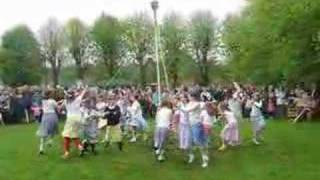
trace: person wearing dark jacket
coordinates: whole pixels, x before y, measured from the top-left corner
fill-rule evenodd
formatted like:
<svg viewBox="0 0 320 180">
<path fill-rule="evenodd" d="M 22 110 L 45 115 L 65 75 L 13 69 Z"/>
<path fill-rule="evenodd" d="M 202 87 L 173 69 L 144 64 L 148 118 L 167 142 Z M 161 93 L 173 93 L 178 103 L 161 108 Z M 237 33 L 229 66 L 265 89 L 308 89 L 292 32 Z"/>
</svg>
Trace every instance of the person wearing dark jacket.
<svg viewBox="0 0 320 180">
<path fill-rule="evenodd" d="M 107 119 L 107 123 L 106 138 L 106 146 L 107 148 L 110 143 L 117 143 L 118 145 L 119 150 L 122 151 L 122 146 L 123 148 L 121 129 L 120 125 L 120 121 L 121 113 L 120 108 L 117 104 L 116 106 L 116 98 L 114 94 L 110 94 L 108 98 L 108 104 L 104 112 L 104 119 Z"/>
</svg>

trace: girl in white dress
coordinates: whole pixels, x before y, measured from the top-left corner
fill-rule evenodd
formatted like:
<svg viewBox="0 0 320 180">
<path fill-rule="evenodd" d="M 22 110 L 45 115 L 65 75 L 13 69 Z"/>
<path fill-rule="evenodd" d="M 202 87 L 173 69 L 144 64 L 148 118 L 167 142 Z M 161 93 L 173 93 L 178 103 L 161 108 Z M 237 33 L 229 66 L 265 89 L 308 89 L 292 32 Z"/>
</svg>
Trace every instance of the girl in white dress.
<svg viewBox="0 0 320 180">
<path fill-rule="evenodd" d="M 226 122 L 223 129 L 220 134 L 222 142 L 222 146 L 219 149 L 219 151 L 224 151 L 227 147 L 228 145 L 233 146 L 239 145 L 240 143 L 240 138 L 238 126 L 238 121 L 236 118 L 235 114 L 229 109 L 228 105 L 224 104 L 221 104 L 221 113 L 222 113 L 224 118 L 223 118 Z"/>
<path fill-rule="evenodd" d="M 155 153 L 158 157 L 159 162 L 164 160 L 164 147 L 165 143 L 170 127 L 170 126 L 172 119 L 173 114 L 171 104 L 169 101 L 163 101 L 156 115 L 156 121 L 154 137 L 154 143 Z"/>
<path fill-rule="evenodd" d="M 190 149 L 191 145 L 191 129 L 189 120 L 188 115 L 188 113 L 183 111 L 179 109 L 176 109 L 175 114 L 176 120 L 177 118 L 177 123 L 179 142 L 179 148 L 185 151 L 187 151 Z M 183 110 L 188 103 L 188 99 L 187 95 L 182 95 L 181 97 L 181 101 L 179 102 L 178 103 L 177 107 L 181 107 Z"/>
<path fill-rule="evenodd" d="M 262 100 L 260 99 L 258 94 L 255 94 L 254 96 L 254 100 L 252 106 L 250 115 L 250 119 L 252 124 L 253 137 L 252 141 L 257 145 L 259 145 L 260 144 L 259 139 L 261 139 L 261 136 L 265 128 L 265 121 L 261 111 L 261 109 L 263 105 Z"/>
<path fill-rule="evenodd" d="M 229 109 L 233 112 L 236 117 L 236 119 L 240 122 L 242 119 L 242 104 L 241 91 L 242 91 L 239 85 L 235 82 L 233 83 L 234 85 L 235 91 L 232 95 L 232 96 L 228 101 Z"/>
<path fill-rule="evenodd" d="M 188 164 L 193 162 L 195 157 L 193 152 L 193 148 L 199 148 L 202 156 L 202 167 L 207 167 L 209 159 L 209 158 L 205 152 L 206 142 L 203 124 L 202 124 L 200 115 L 203 107 L 200 102 L 199 103 L 200 98 L 198 93 L 194 92 L 189 97 L 189 103 L 185 106 L 187 107 L 182 107 L 181 110 L 188 113 L 188 114 L 191 130 L 192 147 L 190 148 Z"/>
<path fill-rule="evenodd" d="M 207 167 L 209 162 L 209 136 L 210 136 L 212 132 L 213 122 L 213 108 L 211 104 L 210 103 L 206 103 L 202 109 L 200 115 L 200 117 L 203 129 L 203 138 L 204 144 L 202 152 L 202 156 L 203 162 L 202 167 Z"/>
<path fill-rule="evenodd" d="M 147 127 L 147 124 L 144 118 L 143 118 L 141 106 L 137 99 L 138 99 L 138 96 L 130 96 L 131 106 L 128 107 L 128 110 L 130 114 L 129 126 L 131 133 L 132 137 L 130 141 L 131 142 L 136 142 L 137 140 L 137 139 L 136 135 L 138 131 L 142 132 L 143 136 L 144 135 L 144 139 L 146 139 L 145 131 Z"/>
<path fill-rule="evenodd" d="M 44 99 L 42 101 L 42 118 L 37 134 L 40 138 L 39 154 L 41 155 L 44 154 L 45 145 L 47 145 L 51 146 L 52 142 L 52 138 L 58 133 L 58 122 L 57 107 L 57 103 L 53 98 L 53 92 L 51 91 L 47 91 L 46 90 Z"/>
</svg>

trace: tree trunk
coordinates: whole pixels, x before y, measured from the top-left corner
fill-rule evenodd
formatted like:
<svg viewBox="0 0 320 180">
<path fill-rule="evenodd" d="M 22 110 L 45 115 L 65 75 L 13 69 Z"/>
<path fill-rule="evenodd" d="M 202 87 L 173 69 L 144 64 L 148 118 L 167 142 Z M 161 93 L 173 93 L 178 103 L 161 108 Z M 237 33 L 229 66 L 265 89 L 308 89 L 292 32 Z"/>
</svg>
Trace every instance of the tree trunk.
<svg viewBox="0 0 320 180">
<path fill-rule="evenodd" d="M 140 81 L 142 86 L 145 86 L 146 84 L 146 69 L 144 64 L 139 64 L 140 70 Z"/>
<path fill-rule="evenodd" d="M 43 78 L 42 76 L 42 85 L 43 83 L 46 87 L 48 84 L 48 70 L 45 66 L 44 64 L 42 67 Z"/>
<path fill-rule="evenodd" d="M 173 62 L 171 64 L 171 68 L 169 67 L 170 68 L 170 72 L 172 80 L 172 84 L 174 88 L 177 86 L 178 76 L 177 70 L 177 66 L 179 59 L 177 58 L 175 58 Z"/>
<path fill-rule="evenodd" d="M 174 72 L 173 77 L 173 87 L 176 88 L 177 86 L 178 76 L 176 72 Z"/>
<path fill-rule="evenodd" d="M 84 68 L 82 66 L 82 59 L 80 55 L 80 51 L 78 51 L 80 50 L 76 51 L 73 53 L 73 57 L 75 60 L 77 71 L 77 78 L 82 81 L 84 80 Z"/>
<path fill-rule="evenodd" d="M 79 80 L 83 81 L 84 79 L 84 68 L 81 66 L 81 62 L 80 64 L 78 60 L 76 63 L 77 71 L 77 76 Z"/>
<path fill-rule="evenodd" d="M 205 65 L 204 63 L 203 77 L 203 82 L 206 87 L 209 83 L 208 67 L 208 66 L 207 62 Z"/>
<path fill-rule="evenodd" d="M 105 56 L 104 59 L 104 63 L 108 71 L 109 78 L 112 78 L 114 74 L 114 66 L 113 62 L 115 62 L 111 59 L 112 57 Z"/>
<path fill-rule="evenodd" d="M 110 61 L 108 67 L 109 75 L 111 79 L 114 75 L 114 66 L 113 61 Z"/>
<path fill-rule="evenodd" d="M 77 72 L 78 79 L 82 81 L 84 80 L 84 71 L 83 67 L 78 67 Z"/>
<path fill-rule="evenodd" d="M 56 67 L 52 67 L 52 73 L 53 77 L 52 75 L 53 81 L 53 85 L 55 89 L 59 83 L 59 71 Z"/>
<path fill-rule="evenodd" d="M 205 53 L 203 53 L 203 57 L 201 61 L 199 62 L 201 80 L 201 85 L 205 85 L 205 86 L 209 84 L 208 68 L 207 58 L 207 54 Z"/>
</svg>

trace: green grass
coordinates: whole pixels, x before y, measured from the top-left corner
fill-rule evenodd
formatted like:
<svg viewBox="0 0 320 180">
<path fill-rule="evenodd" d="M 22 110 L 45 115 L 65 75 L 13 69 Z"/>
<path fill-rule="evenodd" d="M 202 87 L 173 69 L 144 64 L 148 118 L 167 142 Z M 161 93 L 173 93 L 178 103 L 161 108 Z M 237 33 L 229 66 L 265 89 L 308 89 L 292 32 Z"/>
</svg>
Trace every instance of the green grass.
<svg viewBox="0 0 320 180">
<path fill-rule="evenodd" d="M 180 180 L 212 179 L 219 180 L 312 180 L 320 179 L 320 144 L 318 138 L 320 138 L 320 123 L 303 123 L 292 125 L 284 121 L 269 121 L 267 125 L 268 127 L 265 134 L 265 143 L 260 146 L 254 146 L 250 141 L 250 126 L 247 122 L 243 124 L 241 130 L 243 139 L 243 143 L 241 147 L 230 149 L 225 152 L 217 152 L 218 141 L 216 136 L 213 139 L 214 143 L 210 153 L 211 159 L 209 168 L 205 169 L 201 169 L 199 154 L 194 164 L 190 165 L 184 163 L 185 156 L 177 150 L 175 144 L 170 144 L 168 148 L 168 158 L 166 162 L 162 163 L 156 162 L 151 150 L 150 146 L 145 143 L 130 144 L 126 143 L 124 152 L 119 152 L 115 146 L 105 150 L 99 146 L 99 156 L 88 155 L 83 158 L 76 157 L 76 152 L 73 152 L 74 157 L 68 160 L 61 159 L 62 149 L 62 141 L 61 137 L 56 137 L 55 146 L 47 150 L 47 155 L 41 157 L 37 155 L 38 145 L 38 140 L 35 134 L 37 128 L 36 125 L 20 125 L 0 127 L 0 180 L 56 180 L 60 179 L 77 180 L 85 180 L 90 179 L 97 180 L 124 179 Z"/>
</svg>

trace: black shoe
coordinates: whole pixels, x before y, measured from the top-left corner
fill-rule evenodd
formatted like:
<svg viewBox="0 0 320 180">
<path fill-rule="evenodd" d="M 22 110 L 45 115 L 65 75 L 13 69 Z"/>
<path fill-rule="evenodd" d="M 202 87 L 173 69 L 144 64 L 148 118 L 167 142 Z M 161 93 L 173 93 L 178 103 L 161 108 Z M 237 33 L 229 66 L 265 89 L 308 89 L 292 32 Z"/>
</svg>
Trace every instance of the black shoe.
<svg viewBox="0 0 320 180">
<path fill-rule="evenodd" d="M 84 142 L 83 145 L 83 150 L 86 152 L 88 152 L 88 148 L 89 144 L 86 142 Z"/>
<path fill-rule="evenodd" d="M 110 144 L 110 142 L 105 142 L 104 147 L 104 148 L 108 148 Z"/>
<path fill-rule="evenodd" d="M 154 151 L 158 150 L 158 147 L 154 146 L 153 145 L 153 149 Z"/>
<path fill-rule="evenodd" d="M 122 151 L 123 151 L 123 143 L 121 142 L 119 142 L 118 145 L 119 150 Z"/>
<path fill-rule="evenodd" d="M 95 155 L 97 155 L 96 148 L 95 149 L 95 144 L 90 144 L 91 148 L 91 152 Z"/>
<path fill-rule="evenodd" d="M 82 157 L 84 156 L 85 152 L 84 148 L 82 151 L 81 149 L 79 156 Z"/>
<path fill-rule="evenodd" d="M 39 151 L 38 155 L 44 155 L 45 154 L 44 151 Z"/>
</svg>

